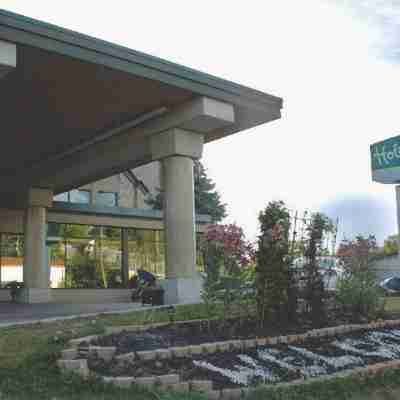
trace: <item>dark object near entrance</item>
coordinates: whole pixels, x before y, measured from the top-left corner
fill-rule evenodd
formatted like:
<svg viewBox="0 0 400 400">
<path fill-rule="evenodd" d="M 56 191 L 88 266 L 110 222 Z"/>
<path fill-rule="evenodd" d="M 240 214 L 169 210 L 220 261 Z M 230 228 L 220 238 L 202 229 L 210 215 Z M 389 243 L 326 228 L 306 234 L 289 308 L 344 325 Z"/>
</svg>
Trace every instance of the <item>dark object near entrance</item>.
<svg viewBox="0 0 400 400">
<path fill-rule="evenodd" d="M 11 300 L 12 302 L 16 302 L 17 300 L 18 291 L 25 286 L 23 282 L 13 281 L 5 285 L 6 290 L 7 289 L 10 289 L 10 294 Z"/>
<path fill-rule="evenodd" d="M 154 275 L 147 271 L 139 269 L 136 276 L 131 280 L 131 286 L 133 289 L 132 295 L 131 297 L 133 302 L 141 300 L 142 304 L 160 305 L 164 305 L 164 291 L 157 283 L 156 277 Z"/>
<path fill-rule="evenodd" d="M 153 306 L 158 305 L 163 305 L 164 303 L 164 290 L 160 287 L 156 287 L 152 288 L 148 288 L 144 289 L 141 298 L 143 306 L 145 304 L 149 304 Z"/>
</svg>

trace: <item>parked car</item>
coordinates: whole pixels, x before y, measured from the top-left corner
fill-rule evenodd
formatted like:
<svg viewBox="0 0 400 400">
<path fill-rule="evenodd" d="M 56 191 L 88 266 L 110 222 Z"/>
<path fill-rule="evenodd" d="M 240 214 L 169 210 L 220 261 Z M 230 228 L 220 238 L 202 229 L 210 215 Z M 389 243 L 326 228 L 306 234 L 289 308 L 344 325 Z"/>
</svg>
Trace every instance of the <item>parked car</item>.
<svg viewBox="0 0 400 400">
<path fill-rule="evenodd" d="M 390 295 L 399 295 L 400 293 L 400 277 L 394 276 L 387 278 L 380 282 L 379 285 L 385 292 L 385 294 Z"/>
</svg>

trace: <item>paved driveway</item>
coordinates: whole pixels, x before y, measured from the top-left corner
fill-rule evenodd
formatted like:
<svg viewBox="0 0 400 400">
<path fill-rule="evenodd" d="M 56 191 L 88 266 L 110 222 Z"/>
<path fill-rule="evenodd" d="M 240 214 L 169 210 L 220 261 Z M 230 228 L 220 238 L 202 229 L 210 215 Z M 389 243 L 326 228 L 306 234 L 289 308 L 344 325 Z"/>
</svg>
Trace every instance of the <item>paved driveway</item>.
<svg viewBox="0 0 400 400">
<path fill-rule="evenodd" d="M 0 302 L 0 327 L 16 323 L 17 324 L 32 322 L 48 319 L 65 319 L 72 318 L 76 316 L 87 316 L 105 312 L 125 312 L 141 308 L 140 303 L 122 303 L 100 304 L 57 304 L 53 303 L 39 304 L 19 304 Z"/>
</svg>

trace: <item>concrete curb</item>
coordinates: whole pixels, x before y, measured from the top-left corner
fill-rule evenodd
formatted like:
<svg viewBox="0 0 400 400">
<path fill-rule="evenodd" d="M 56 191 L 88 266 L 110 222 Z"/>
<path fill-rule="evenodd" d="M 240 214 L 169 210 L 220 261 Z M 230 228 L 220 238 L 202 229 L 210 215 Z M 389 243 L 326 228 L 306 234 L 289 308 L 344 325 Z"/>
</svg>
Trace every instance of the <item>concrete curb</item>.
<svg viewBox="0 0 400 400">
<path fill-rule="evenodd" d="M 116 315 L 134 313 L 140 313 L 140 312 L 157 310 L 166 309 L 173 307 L 182 306 L 182 304 L 168 304 L 170 305 L 154 306 L 148 306 L 146 305 L 138 307 L 139 306 L 132 306 L 132 308 L 123 310 L 98 311 L 96 312 L 68 315 L 57 317 L 52 317 L 27 320 L 10 322 L 0 323 L 0 329 L 5 328 L 17 326 L 34 325 L 44 323 L 49 323 L 67 320 L 80 319 L 90 318 L 97 317 L 103 315 Z M 191 305 L 200 304 L 197 302 L 192 302 L 188 303 L 185 303 L 185 305 Z M 131 303 L 134 304 L 139 304 L 137 303 Z"/>
</svg>

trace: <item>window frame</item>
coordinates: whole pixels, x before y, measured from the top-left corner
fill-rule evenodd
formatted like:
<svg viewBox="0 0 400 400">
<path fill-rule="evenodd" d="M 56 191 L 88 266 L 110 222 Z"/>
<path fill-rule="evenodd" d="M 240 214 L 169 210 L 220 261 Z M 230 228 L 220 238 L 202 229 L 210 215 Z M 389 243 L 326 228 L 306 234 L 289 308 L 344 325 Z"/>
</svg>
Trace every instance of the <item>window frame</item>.
<svg viewBox="0 0 400 400">
<path fill-rule="evenodd" d="M 67 202 L 73 204 L 91 204 L 92 202 L 92 193 L 90 190 L 84 189 L 74 189 L 67 192 L 60 193 L 52 198 L 55 201 Z M 88 195 L 88 200 L 87 202 L 73 201 L 71 199 L 71 194 L 74 190 L 75 191 L 79 193 L 84 193 Z M 55 199 L 56 196 L 65 195 L 66 193 L 67 199 L 68 200 L 59 200 Z"/>
<path fill-rule="evenodd" d="M 74 189 L 74 190 L 68 191 L 68 202 L 72 204 L 91 204 L 92 202 L 92 194 L 90 190 L 84 189 Z M 78 192 L 78 196 L 80 193 L 84 193 L 88 195 L 88 200 L 87 202 L 73 201 L 71 199 L 71 193 L 74 191 Z"/>
<path fill-rule="evenodd" d="M 96 206 L 97 205 L 108 207 L 119 207 L 119 196 L 118 192 L 108 191 L 98 190 L 100 191 L 97 191 L 96 190 L 94 202 Z M 113 195 L 114 197 L 115 203 L 114 205 L 110 205 L 98 202 L 98 195 L 102 195 L 101 194 L 109 195 Z"/>
</svg>

